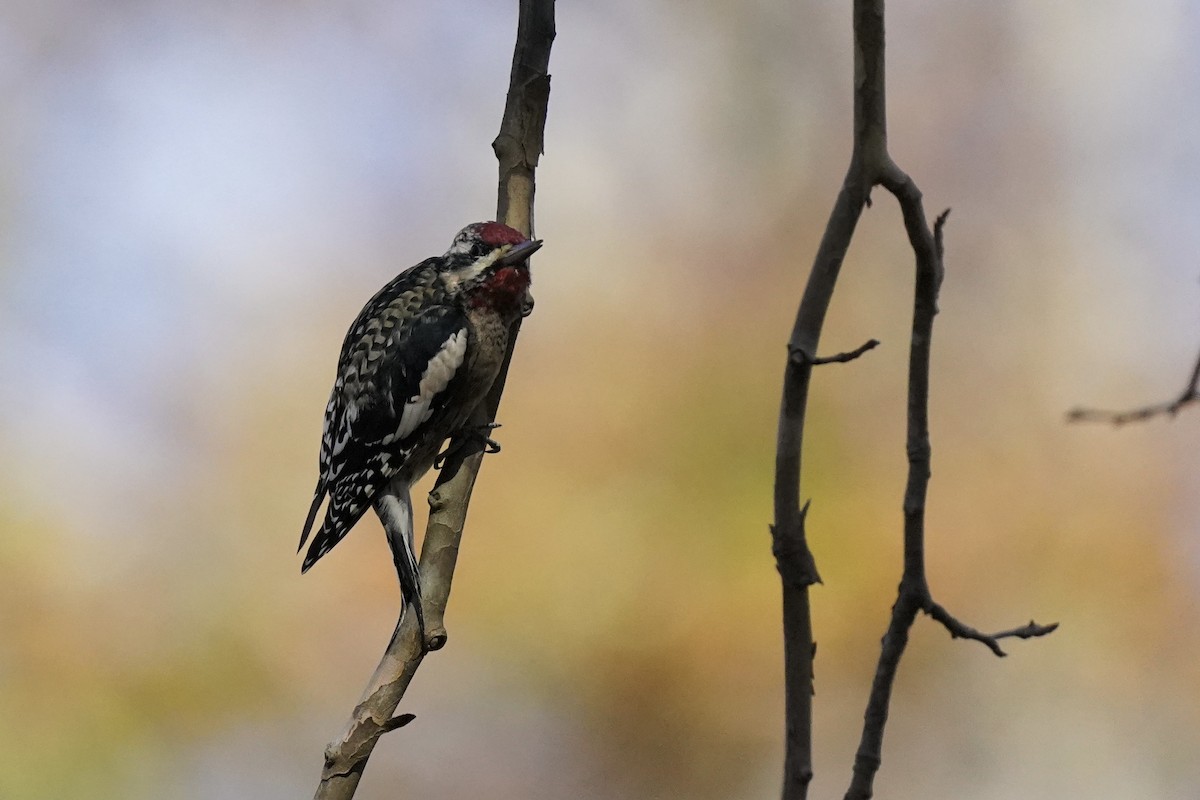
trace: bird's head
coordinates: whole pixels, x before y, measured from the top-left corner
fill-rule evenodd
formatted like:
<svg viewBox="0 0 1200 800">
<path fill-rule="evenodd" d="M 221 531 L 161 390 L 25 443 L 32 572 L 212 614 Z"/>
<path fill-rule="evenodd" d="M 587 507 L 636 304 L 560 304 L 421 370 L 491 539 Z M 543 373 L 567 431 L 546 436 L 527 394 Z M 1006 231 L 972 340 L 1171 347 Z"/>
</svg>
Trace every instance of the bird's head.
<svg viewBox="0 0 1200 800">
<path fill-rule="evenodd" d="M 458 232 L 445 256 L 446 270 L 443 278 L 451 292 L 462 294 L 469 305 L 492 307 L 503 314 L 516 310 L 526 314 L 532 307 L 532 299 L 527 295 L 531 280 L 527 258 L 543 245 L 541 240 L 530 240 L 518 231 L 499 222 L 481 222 L 469 225 Z"/>
</svg>

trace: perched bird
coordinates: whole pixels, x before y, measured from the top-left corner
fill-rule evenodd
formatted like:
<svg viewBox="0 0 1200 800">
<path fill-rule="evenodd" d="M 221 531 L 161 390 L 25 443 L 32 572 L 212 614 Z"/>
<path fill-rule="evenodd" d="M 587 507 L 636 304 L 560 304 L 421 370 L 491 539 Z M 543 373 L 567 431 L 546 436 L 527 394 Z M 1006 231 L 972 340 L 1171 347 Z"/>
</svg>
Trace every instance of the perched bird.
<svg viewBox="0 0 1200 800">
<path fill-rule="evenodd" d="M 369 300 L 351 326 L 342 345 L 334 386 L 326 409 L 319 458 L 319 479 L 299 543 L 302 550 L 325 497 L 329 497 L 326 513 L 303 560 L 304 573 L 342 539 L 372 505 L 386 530 L 405 604 L 415 612 L 424 643 L 424 620 L 414 538 L 410 487 L 433 466 L 443 443 L 465 427 L 475 408 L 484 400 L 501 366 L 513 322 L 532 308 L 528 259 L 542 244 L 499 222 L 481 222 L 461 229 L 444 255 L 427 259 L 398 275 Z"/>
</svg>

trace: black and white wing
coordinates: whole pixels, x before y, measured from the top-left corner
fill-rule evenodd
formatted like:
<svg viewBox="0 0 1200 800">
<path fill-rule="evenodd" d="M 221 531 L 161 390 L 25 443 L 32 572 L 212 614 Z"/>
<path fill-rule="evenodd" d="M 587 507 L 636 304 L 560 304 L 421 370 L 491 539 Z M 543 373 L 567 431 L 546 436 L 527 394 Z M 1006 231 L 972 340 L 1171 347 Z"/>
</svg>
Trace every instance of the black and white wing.
<svg viewBox="0 0 1200 800">
<path fill-rule="evenodd" d="M 438 438 L 435 449 L 448 432 L 430 430 L 430 421 L 451 402 L 464 382 L 462 366 L 467 353 L 468 329 L 464 315 L 456 305 L 440 302 L 439 287 L 418 265 L 389 284 L 363 309 L 344 341 L 338 373 L 326 411 L 320 458 L 320 477 L 300 541 L 302 550 L 325 495 L 330 497 L 326 513 L 303 562 L 302 571 L 306 571 L 345 536 L 418 447 L 427 448 L 430 435 Z"/>
</svg>

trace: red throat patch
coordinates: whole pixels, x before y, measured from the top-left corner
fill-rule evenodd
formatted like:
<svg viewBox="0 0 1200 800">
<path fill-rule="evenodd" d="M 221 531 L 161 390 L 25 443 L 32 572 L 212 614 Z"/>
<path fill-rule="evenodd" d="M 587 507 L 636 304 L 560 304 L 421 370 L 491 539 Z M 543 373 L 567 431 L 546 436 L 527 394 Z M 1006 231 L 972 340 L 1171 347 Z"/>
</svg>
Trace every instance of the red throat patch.
<svg viewBox="0 0 1200 800">
<path fill-rule="evenodd" d="M 497 270 L 473 292 L 469 302 L 472 307 L 491 308 L 501 313 L 511 313 L 519 309 L 524 295 L 531 283 L 529 270 L 523 266 L 503 267 Z"/>
</svg>

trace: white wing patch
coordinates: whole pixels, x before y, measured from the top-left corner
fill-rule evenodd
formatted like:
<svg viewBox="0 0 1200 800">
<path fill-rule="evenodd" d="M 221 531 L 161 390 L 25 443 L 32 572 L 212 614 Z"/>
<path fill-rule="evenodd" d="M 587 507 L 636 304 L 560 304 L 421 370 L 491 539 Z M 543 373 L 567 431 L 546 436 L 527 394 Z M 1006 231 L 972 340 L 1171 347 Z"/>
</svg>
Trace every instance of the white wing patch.
<svg viewBox="0 0 1200 800">
<path fill-rule="evenodd" d="M 463 328 L 449 337 L 439 350 L 429 361 L 421 377 L 417 395 L 409 399 L 405 403 L 396 435 L 397 439 L 405 439 L 432 416 L 431 404 L 436 395 L 446 389 L 464 360 L 467 344 L 467 329 Z"/>
</svg>

